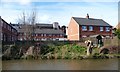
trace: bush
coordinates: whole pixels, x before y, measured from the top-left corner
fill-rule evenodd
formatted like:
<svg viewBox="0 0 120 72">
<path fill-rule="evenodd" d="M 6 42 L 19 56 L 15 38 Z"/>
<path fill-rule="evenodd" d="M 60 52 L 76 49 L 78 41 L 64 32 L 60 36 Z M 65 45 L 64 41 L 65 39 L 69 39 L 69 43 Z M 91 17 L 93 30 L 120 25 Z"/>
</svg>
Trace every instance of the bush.
<svg viewBox="0 0 120 72">
<path fill-rule="evenodd" d="M 110 57 L 106 54 L 102 54 L 96 53 L 92 56 L 94 59 L 108 59 Z"/>
<path fill-rule="evenodd" d="M 117 29 L 115 32 L 116 36 L 117 34 L 118 39 L 120 39 L 120 29 Z"/>
</svg>

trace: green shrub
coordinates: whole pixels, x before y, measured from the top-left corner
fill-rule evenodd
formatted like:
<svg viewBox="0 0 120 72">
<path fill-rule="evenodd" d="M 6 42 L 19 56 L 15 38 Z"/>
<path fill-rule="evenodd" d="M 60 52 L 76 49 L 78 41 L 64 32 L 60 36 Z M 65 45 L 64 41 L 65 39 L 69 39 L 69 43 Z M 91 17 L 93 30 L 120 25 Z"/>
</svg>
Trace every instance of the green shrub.
<svg viewBox="0 0 120 72">
<path fill-rule="evenodd" d="M 116 36 L 117 34 L 118 39 L 120 39 L 120 29 L 117 29 L 115 32 Z"/>
</svg>

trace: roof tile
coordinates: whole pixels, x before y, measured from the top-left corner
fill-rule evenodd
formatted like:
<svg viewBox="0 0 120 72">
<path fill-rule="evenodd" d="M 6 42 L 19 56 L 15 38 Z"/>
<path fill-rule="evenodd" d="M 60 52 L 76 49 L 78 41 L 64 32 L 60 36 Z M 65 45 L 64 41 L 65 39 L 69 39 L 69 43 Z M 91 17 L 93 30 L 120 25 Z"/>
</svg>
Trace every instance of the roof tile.
<svg viewBox="0 0 120 72">
<path fill-rule="evenodd" d="M 74 20 L 80 25 L 89 25 L 102 26 L 112 26 L 106 22 L 105 21 L 101 19 L 97 19 L 89 18 L 90 19 L 85 18 L 73 17 Z"/>
</svg>

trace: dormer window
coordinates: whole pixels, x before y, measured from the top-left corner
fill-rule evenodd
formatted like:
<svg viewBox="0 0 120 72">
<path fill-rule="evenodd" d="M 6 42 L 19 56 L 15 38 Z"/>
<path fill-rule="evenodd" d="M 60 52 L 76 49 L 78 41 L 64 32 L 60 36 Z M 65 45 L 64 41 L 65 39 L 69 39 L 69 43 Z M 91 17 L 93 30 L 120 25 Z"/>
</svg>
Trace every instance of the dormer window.
<svg viewBox="0 0 120 72">
<path fill-rule="evenodd" d="M 87 26 L 82 26 L 82 31 L 87 31 Z"/>
</svg>

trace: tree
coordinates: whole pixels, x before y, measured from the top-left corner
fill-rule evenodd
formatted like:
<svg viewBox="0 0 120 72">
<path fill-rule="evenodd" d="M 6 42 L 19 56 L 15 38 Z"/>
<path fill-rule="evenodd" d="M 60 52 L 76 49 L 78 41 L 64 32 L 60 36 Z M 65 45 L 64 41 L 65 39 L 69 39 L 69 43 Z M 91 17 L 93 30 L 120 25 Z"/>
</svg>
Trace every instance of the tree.
<svg viewBox="0 0 120 72">
<path fill-rule="evenodd" d="M 32 11 L 32 13 L 30 14 L 26 14 L 24 11 L 21 17 L 20 19 L 19 17 L 19 22 L 21 25 L 23 30 L 24 30 L 23 34 L 24 33 L 25 40 L 34 40 L 33 35 L 34 37 L 34 26 L 36 22 L 36 11 Z"/>
<path fill-rule="evenodd" d="M 116 36 L 117 34 L 118 39 L 120 39 L 120 29 L 117 29 L 115 32 Z"/>
</svg>

